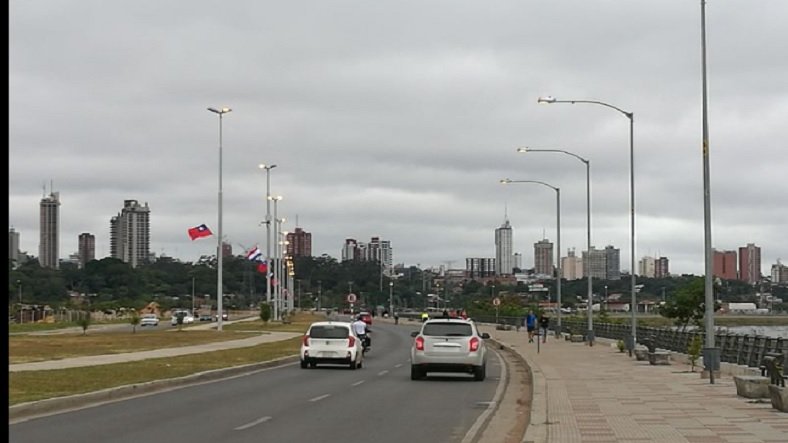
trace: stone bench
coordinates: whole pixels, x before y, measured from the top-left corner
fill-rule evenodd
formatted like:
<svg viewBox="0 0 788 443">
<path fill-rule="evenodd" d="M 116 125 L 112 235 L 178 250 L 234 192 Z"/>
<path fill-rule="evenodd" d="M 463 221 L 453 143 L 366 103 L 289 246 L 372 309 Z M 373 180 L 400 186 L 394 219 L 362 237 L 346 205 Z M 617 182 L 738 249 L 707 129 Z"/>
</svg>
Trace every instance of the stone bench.
<svg viewBox="0 0 788 443">
<path fill-rule="evenodd" d="M 580 342 L 584 342 L 584 336 L 579 334 L 574 334 L 570 336 L 570 341 L 574 343 Z"/>
<path fill-rule="evenodd" d="M 646 348 L 635 348 L 634 352 L 637 361 L 645 361 L 649 360 L 649 350 Z"/>
<path fill-rule="evenodd" d="M 770 396 L 768 387 L 770 379 L 764 376 L 744 376 L 736 375 L 734 379 L 738 396 L 755 399 L 760 398 L 769 398 Z"/>
<path fill-rule="evenodd" d="M 649 363 L 652 365 L 670 365 L 670 352 L 662 351 L 658 351 L 654 352 L 648 352 Z"/>
<path fill-rule="evenodd" d="M 771 402 L 773 408 L 778 410 L 782 412 L 788 412 L 788 388 L 772 384 L 768 384 L 768 389 Z"/>
</svg>

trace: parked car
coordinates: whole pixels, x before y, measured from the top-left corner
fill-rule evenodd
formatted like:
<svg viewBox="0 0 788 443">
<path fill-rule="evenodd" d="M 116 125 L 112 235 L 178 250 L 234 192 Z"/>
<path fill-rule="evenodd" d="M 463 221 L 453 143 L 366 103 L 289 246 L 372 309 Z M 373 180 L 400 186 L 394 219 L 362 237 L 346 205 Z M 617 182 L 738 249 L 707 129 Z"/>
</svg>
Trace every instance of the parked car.
<svg viewBox="0 0 788 443">
<path fill-rule="evenodd" d="M 411 335 L 414 339 L 411 349 L 411 380 L 417 380 L 425 378 L 428 372 L 460 372 L 472 374 L 477 382 L 486 378 L 486 368 L 487 352 L 484 340 L 490 338 L 489 333 L 479 333 L 475 323 L 471 320 L 458 318 L 436 318 L 426 320 L 422 325 L 420 331 L 414 331 Z"/>
<path fill-rule="evenodd" d="M 212 321 L 212 316 L 209 314 L 201 314 L 199 317 L 199 321 L 208 321 L 208 322 Z"/>
<path fill-rule="evenodd" d="M 300 350 L 300 366 L 303 370 L 309 367 L 314 368 L 319 364 L 345 365 L 354 370 L 362 367 L 364 354 L 361 340 L 355 334 L 350 322 L 328 321 L 320 321 L 311 324 L 302 339 Z"/>
<path fill-rule="evenodd" d="M 195 320 L 193 315 L 188 311 L 182 310 L 184 311 L 177 311 L 172 314 L 171 323 L 172 327 L 178 325 L 178 317 L 182 315 L 183 321 L 182 319 L 182 324 L 187 324 L 194 323 Z"/>
<path fill-rule="evenodd" d="M 145 314 L 140 317 L 140 321 L 139 325 L 142 327 L 147 326 L 158 326 L 159 322 L 159 317 L 154 314 Z"/>
<path fill-rule="evenodd" d="M 225 312 L 223 312 L 222 315 L 222 319 L 223 321 L 227 321 L 229 318 L 228 314 Z M 215 314 L 213 317 L 213 321 L 218 321 L 218 314 Z"/>
</svg>

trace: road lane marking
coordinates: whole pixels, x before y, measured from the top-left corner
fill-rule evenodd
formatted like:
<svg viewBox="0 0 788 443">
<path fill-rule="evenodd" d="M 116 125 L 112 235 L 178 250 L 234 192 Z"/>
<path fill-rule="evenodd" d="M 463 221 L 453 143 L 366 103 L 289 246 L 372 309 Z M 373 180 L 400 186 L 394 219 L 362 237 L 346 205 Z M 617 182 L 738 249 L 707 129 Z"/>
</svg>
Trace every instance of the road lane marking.
<svg viewBox="0 0 788 443">
<path fill-rule="evenodd" d="M 316 402 L 326 398 L 330 396 L 330 394 L 326 394 L 324 395 L 320 395 L 322 396 L 315 397 L 309 400 L 311 402 Z"/>
<path fill-rule="evenodd" d="M 404 365 L 402 363 L 398 363 L 400 364 L 397 364 L 393 367 L 398 368 Z"/>
<path fill-rule="evenodd" d="M 351 386 L 357 386 L 362 384 L 366 381 L 365 380 L 362 380 L 358 381 L 352 384 Z"/>
<path fill-rule="evenodd" d="M 236 428 L 234 429 L 238 431 L 247 429 L 257 425 L 268 421 L 272 419 L 273 418 L 269 416 L 265 416 L 258 419 L 249 423 L 243 425 Z"/>
<path fill-rule="evenodd" d="M 383 370 L 381 371 L 376 375 L 381 376 L 386 374 L 390 371 L 386 370 Z"/>
</svg>

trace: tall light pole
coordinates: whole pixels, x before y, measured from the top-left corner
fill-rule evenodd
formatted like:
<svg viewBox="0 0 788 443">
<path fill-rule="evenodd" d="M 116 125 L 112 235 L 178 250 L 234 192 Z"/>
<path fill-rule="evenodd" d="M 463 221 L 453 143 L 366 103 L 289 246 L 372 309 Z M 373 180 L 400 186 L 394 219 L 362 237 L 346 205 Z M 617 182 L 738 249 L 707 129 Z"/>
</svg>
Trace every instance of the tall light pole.
<svg viewBox="0 0 788 443">
<path fill-rule="evenodd" d="M 219 116 L 219 170 L 218 193 L 218 226 L 217 257 L 217 311 L 218 317 L 217 322 L 217 331 L 222 331 L 222 313 L 223 291 L 222 271 L 223 259 L 223 252 L 222 247 L 223 237 L 222 224 L 223 220 L 222 211 L 222 151 L 223 147 L 222 142 L 222 129 L 223 115 L 232 111 L 229 107 L 215 108 L 209 107 L 208 110 Z"/>
<path fill-rule="evenodd" d="M 266 170 L 266 216 L 265 220 L 266 228 L 266 267 L 267 265 L 266 274 L 266 301 L 270 306 L 271 300 L 271 269 L 272 265 L 271 260 L 271 221 L 270 204 L 271 200 L 270 191 L 270 170 L 276 167 L 276 164 L 268 165 L 264 164 L 260 164 L 258 168 Z"/>
<path fill-rule="evenodd" d="M 280 285 L 278 274 L 278 240 L 274 245 L 273 261 L 267 265 L 273 270 L 273 275 L 275 282 L 273 302 L 273 318 L 278 321 L 279 318 L 278 303 L 276 293 L 277 295 L 277 289 Z M 274 232 L 278 232 L 278 220 L 277 215 L 278 201 L 282 200 L 282 196 L 268 196 L 267 201 L 274 201 Z M 268 281 L 270 285 L 270 276 Z"/>
<path fill-rule="evenodd" d="M 707 84 L 706 51 L 705 0 L 701 0 L 701 41 L 702 75 L 702 138 L 704 212 L 705 265 L 705 325 L 706 347 L 703 351 L 703 359 L 705 368 L 709 371 L 709 379 L 711 384 L 715 383 L 714 371 L 719 369 L 720 355 L 720 350 L 715 347 L 714 326 L 714 309 L 712 255 L 710 188 L 709 150 L 708 105 Z"/>
<path fill-rule="evenodd" d="M 394 314 L 393 301 L 393 290 L 394 282 L 390 280 L 389 285 L 389 318 L 393 318 Z"/>
<path fill-rule="evenodd" d="M 629 139 L 630 161 L 630 256 L 631 262 L 630 279 L 631 303 L 632 307 L 631 312 L 631 334 L 626 344 L 631 357 L 637 340 L 637 324 L 636 277 L 635 273 L 636 265 L 635 234 L 635 216 L 634 159 L 634 113 L 623 110 L 618 107 L 605 102 L 590 100 L 557 100 L 555 97 L 539 97 L 538 103 L 549 104 L 553 103 L 586 104 L 592 104 L 606 107 L 614 110 L 620 113 L 629 119 Z"/>
<path fill-rule="evenodd" d="M 590 180 L 590 161 L 571 152 L 559 149 L 537 149 L 526 147 L 517 149 L 517 153 L 536 152 L 553 152 L 562 153 L 574 157 L 586 165 L 587 181 L 586 179 L 587 197 L 587 270 L 587 297 L 588 325 L 587 338 L 589 346 L 593 346 L 594 339 L 593 322 L 593 307 L 591 265 L 591 217 Z"/>
<path fill-rule="evenodd" d="M 561 265 L 561 245 L 560 212 L 560 188 L 541 181 L 531 180 L 512 180 L 507 178 L 499 181 L 504 184 L 517 183 L 532 183 L 542 185 L 552 189 L 556 192 L 556 214 L 557 244 L 557 248 L 558 253 L 556 259 L 556 281 L 557 303 L 558 307 L 557 314 L 557 321 L 558 325 L 557 330 L 557 334 L 560 335 L 562 328 L 562 311 L 561 313 L 562 303 L 561 278 L 562 278 Z"/>
</svg>

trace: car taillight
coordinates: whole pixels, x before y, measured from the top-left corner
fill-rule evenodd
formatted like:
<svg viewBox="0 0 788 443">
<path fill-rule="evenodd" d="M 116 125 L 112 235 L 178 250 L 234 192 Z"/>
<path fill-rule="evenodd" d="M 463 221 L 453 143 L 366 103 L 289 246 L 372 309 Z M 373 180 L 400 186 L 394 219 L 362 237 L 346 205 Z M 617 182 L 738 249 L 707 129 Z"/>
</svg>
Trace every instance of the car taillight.
<svg viewBox="0 0 788 443">
<path fill-rule="evenodd" d="M 416 338 L 415 341 L 416 350 L 423 351 L 424 349 L 424 338 L 420 336 Z"/>
<path fill-rule="evenodd" d="M 355 337 L 351 336 L 348 336 L 348 347 L 351 348 L 355 346 Z"/>
<path fill-rule="evenodd" d="M 480 343 L 480 341 L 478 337 L 472 337 L 469 343 L 470 347 L 470 351 L 473 352 L 478 351 Z"/>
<path fill-rule="evenodd" d="M 302 344 L 305 346 L 309 346 L 309 335 L 304 335 L 302 339 Z"/>
</svg>

